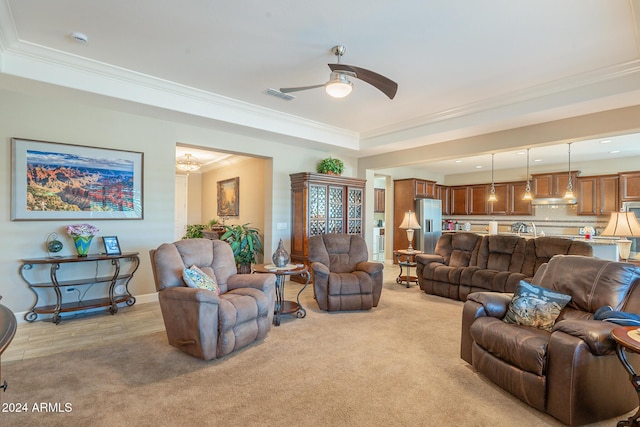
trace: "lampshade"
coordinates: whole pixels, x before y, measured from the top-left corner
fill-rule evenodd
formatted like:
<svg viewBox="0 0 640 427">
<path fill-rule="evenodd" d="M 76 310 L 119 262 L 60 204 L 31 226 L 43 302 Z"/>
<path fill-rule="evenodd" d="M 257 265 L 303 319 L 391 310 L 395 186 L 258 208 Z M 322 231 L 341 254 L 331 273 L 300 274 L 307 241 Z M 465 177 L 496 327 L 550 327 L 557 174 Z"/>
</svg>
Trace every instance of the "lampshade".
<svg viewBox="0 0 640 427">
<path fill-rule="evenodd" d="M 414 229 L 421 229 L 417 219 L 415 213 L 411 211 L 407 211 L 404 216 L 403 220 L 399 227 L 402 229 L 406 229 L 407 237 L 409 244 L 407 251 L 410 252 L 414 251 L 412 245 L 414 233 Z"/>
<path fill-rule="evenodd" d="M 200 169 L 200 161 L 196 158 L 190 154 L 186 154 L 176 159 L 176 168 L 179 170 L 187 173 L 196 171 Z"/>
<path fill-rule="evenodd" d="M 612 212 L 609 222 L 604 230 L 601 234 L 603 236 L 628 237 L 633 236 L 640 236 L 640 224 L 633 212 Z"/>
<path fill-rule="evenodd" d="M 340 73 L 332 72 L 331 75 L 330 81 L 325 84 L 325 90 L 327 94 L 333 97 L 338 98 L 342 98 L 348 96 L 352 92 L 353 88 L 353 84 L 348 79 L 347 75 Z"/>
<path fill-rule="evenodd" d="M 399 228 L 404 229 L 421 229 L 414 211 L 407 211 L 404 216 L 403 220 Z"/>
<path fill-rule="evenodd" d="M 632 236 L 640 236 L 640 224 L 633 212 L 612 212 L 609 222 L 601 234 L 601 236 L 623 237 L 617 241 L 620 258 L 624 260 L 628 259 L 630 255 L 631 241 L 625 238 Z"/>
</svg>

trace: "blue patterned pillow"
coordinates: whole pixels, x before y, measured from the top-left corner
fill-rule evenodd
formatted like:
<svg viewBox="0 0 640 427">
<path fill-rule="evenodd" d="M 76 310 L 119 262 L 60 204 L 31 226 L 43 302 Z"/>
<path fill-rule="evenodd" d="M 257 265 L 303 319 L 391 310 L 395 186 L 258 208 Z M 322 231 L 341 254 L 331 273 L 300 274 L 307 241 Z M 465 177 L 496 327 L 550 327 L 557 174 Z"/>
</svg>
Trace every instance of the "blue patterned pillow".
<svg viewBox="0 0 640 427">
<path fill-rule="evenodd" d="M 516 287 L 513 297 L 510 303 L 506 314 L 503 320 L 507 323 L 530 326 L 545 330 L 551 331 L 555 322 L 561 311 L 571 299 L 571 296 L 553 291 L 542 287 L 539 287 L 522 280 Z"/>
<path fill-rule="evenodd" d="M 183 268 L 183 279 L 187 286 L 194 288 L 206 289 L 215 292 L 217 296 L 220 294 L 220 290 L 215 279 L 211 277 L 205 273 L 195 265 L 190 268 Z"/>
</svg>

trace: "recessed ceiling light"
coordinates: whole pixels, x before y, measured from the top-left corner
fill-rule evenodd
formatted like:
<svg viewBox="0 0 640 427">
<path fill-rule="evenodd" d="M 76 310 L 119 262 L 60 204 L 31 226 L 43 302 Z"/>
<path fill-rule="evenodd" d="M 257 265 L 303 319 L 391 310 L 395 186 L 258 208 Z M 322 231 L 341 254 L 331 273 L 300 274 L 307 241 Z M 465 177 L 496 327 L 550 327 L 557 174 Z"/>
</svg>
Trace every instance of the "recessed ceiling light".
<svg viewBox="0 0 640 427">
<path fill-rule="evenodd" d="M 480 169 L 484 167 L 482 165 L 478 165 L 474 167 L 477 169 Z"/>
<path fill-rule="evenodd" d="M 524 151 L 520 151 L 520 152 L 515 153 L 518 155 L 523 155 L 526 153 Z"/>
<path fill-rule="evenodd" d="M 602 144 L 607 144 L 611 142 L 611 140 L 603 140 L 598 143 Z"/>
<path fill-rule="evenodd" d="M 455 163 L 461 163 L 464 161 L 462 160 L 455 160 Z"/>
<path fill-rule="evenodd" d="M 608 152 L 610 153 L 608 154 L 613 154 L 620 153 L 620 150 L 613 150 Z"/>
<path fill-rule="evenodd" d="M 532 161 L 536 162 L 540 162 L 543 160 L 541 159 L 535 159 Z"/>
</svg>

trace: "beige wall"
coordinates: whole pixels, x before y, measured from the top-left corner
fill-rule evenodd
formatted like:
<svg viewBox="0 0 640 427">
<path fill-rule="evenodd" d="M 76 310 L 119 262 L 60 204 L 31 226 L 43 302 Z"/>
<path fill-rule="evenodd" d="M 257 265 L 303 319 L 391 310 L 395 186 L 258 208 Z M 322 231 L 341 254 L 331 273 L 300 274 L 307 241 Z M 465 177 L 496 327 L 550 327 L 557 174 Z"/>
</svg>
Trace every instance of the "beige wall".
<svg viewBox="0 0 640 427">
<path fill-rule="evenodd" d="M 217 214 L 217 182 L 235 177 L 239 177 L 239 216 L 228 217 L 225 222 L 226 225 L 248 224 L 259 229 L 262 236 L 266 228 L 270 228 L 270 224 L 265 225 L 265 182 L 267 178 L 264 165 L 270 160 L 255 158 L 248 158 L 236 164 L 206 172 L 201 174 L 202 181 L 201 190 L 201 222 L 206 224 L 214 218 L 222 222 L 222 218 Z M 267 256 L 271 253 L 268 249 Z"/>
<path fill-rule="evenodd" d="M 265 252 L 272 253 L 281 237 L 288 249 L 290 238 L 290 189 L 289 174 L 302 171 L 313 171 L 318 161 L 333 153 L 301 148 L 262 139 L 223 132 L 203 126 L 191 125 L 136 114 L 136 107 L 128 104 L 127 113 L 99 107 L 92 104 L 69 100 L 59 94 L 67 92 L 58 89 L 39 93 L 19 93 L 0 89 L 0 137 L 2 150 L 0 158 L 0 197 L 3 207 L 0 211 L 0 235 L 4 239 L 0 249 L 0 293 L 3 297 L 2 302 L 15 312 L 21 313 L 29 309 L 35 298 L 18 274 L 21 258 L 46 257 L 44 243 L 51 232 L 58 233 L 65 246 L 61 255 L 72 255 L 71 241 L 64 232 L 64 226 L 78 221 L 10 221 L 11 160 L 10 137 L 139 151 L 144 153 L 144 220 L 88 220 L 100 228 L 100 235 L 118 235 L 123 251 L 140 251 L 141 266 L 129 286 L 134 296 L 155 293 L 148 255 L 149 250 L 164 242 L 173 241 L 174 227 L 174 207 L 175 147 L 177 142 L 226 151 L 263 157 L 271 160 L 263 165 Z M 241 180 L 241 191 L 251 192 L 245 188 L 262 173 L 256 171 Z M 349 173 L 357 170 L 357 159 L 341 156 Z M 257 199 L 245 207 L 240 207 L 242 215 L 248 215 L 260 203 Z M 287 223 L 286 229 L 276 229 L 275 223 Z M 94 240 L 92 251 L 98 252 L 99 248 Z"/>
</svg>

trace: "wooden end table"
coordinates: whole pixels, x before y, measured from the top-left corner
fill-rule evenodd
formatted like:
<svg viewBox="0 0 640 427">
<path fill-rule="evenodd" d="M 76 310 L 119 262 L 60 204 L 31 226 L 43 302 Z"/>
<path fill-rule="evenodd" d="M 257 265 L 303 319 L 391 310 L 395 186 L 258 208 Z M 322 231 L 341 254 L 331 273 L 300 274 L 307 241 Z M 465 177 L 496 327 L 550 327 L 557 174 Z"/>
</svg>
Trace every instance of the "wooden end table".
<svg viewBox="0 0 640 427">
<path fill-rule="evenodd" d="M 624 368 L 628 372 L 630 381 L 638 395 L 639 405 L 640 403 L 640 378 L 627 358 L 626 353 L 628 351 L 635 353 L 640 353 L 640 332 L 637 326 L 622 326 L 616 328 L 611 331 L 611 337 L 617 342 L 616 351 L 617 355 Z M 626 420 L 622 420 L 617 423 L 617 427 L 627 426 L 631 427 L 640 425 L 640 406 L 637 412 Z"/>
<path fill-rule="evenodd" d="M 276 297 L 273 323 L 276 327 L 280 325 L 280 318 L 282 314 L 291 314 L 295 313 L 297 318 L 304 318 L 306 315 L 306 311 L 302 306 L 299 299 L 301 294 L 310 282 L 310 274 L 308 268 L 303 264 L 288 264 L 284 267 L 280 268 L 276 268 L 274 264 L 259 264 L 253 266 L 254 273 L 270 273 L 276 275 Z M 296 302 L 284 300 L 284 285 L 285 281 L 288 276 L 301 276 L 305 281 L 303 286 L 297 294 Z"/>
<path fill-rule="evenodd" d="M 415 250 L 394 250 L 394 254 L 396 258 L 397 263 L 400 267 L 400 273 L 396 279 L 396 283 L 401 284 L 406 283 L 406 287 L 409 288 L 411 282 L 418 283 L 418 276 L 412 276 L 410 272 L 411 267 L 416 267 L 415 259 L 415 255 L 423 253 L 423 251 Z M 406 275 L 403 275 L 403 267 L 407 269 Z M 404 261 L 401 260 L 401 256 L 405 257 Z"/>
</svg>

